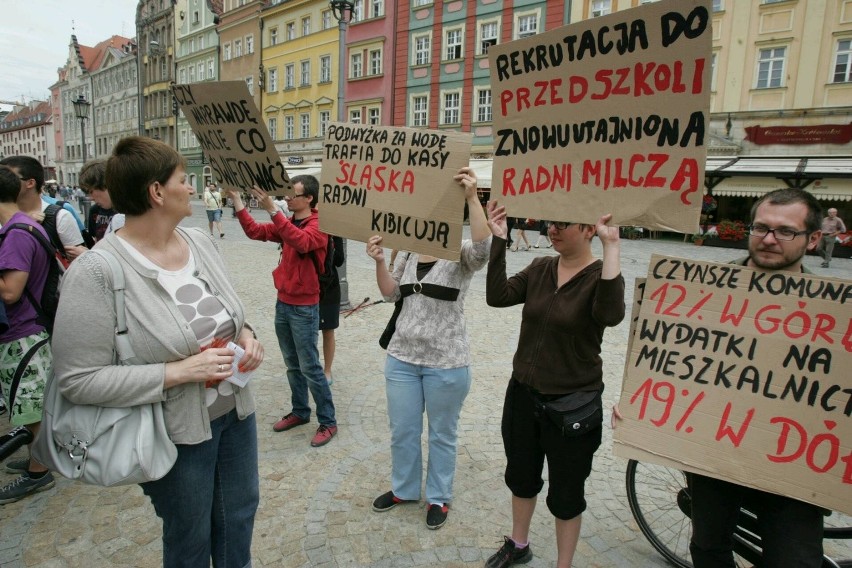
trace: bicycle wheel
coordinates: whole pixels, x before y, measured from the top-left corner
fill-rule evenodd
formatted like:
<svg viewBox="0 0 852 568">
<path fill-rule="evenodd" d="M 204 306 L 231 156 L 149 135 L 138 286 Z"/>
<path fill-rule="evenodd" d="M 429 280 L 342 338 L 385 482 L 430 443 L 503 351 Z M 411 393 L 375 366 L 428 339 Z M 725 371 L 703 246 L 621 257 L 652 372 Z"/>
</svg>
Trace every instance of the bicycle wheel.
<svg viewBox="0 0 852 568">
<path fill-rule="evenodd" d="M 629 460 L 626 475 L 626 485 L 629 507 L 641 531 L 655 549 L 670 563 L 681 568 L 691 568 L 689 546 L 692 530 L 690 517 L 691 501 L 684 472 L 652 464 Z"/>
<path fill-rule="evenodd" d="M 852 516 L 837 512 L 833 512 L 830 516 L 826 517 L 824 523 L 824 548 L 827 556 L 833 558 L 837 565 L 843 567 L 848 567 L 852 566 Z"/>
</svg>

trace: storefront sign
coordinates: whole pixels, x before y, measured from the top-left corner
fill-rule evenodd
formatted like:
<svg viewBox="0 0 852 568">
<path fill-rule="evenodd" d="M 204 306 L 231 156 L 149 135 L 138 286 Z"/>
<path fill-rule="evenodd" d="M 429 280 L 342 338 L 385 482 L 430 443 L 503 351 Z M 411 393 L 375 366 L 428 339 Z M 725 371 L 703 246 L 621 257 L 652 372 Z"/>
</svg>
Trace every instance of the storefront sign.
<svg viewBox="0 0 852 568">
<path fill-rule="evenodd" d="M 762 127 L 758 125 L 745 128 L 746 134 L 746 140 L 758 145 L 781 144 L 801 145 L 810 144 L 846 144 L 852 141 L 852 123 L 845 125 L 788 126 L 768 127 Z"/>
</svg>

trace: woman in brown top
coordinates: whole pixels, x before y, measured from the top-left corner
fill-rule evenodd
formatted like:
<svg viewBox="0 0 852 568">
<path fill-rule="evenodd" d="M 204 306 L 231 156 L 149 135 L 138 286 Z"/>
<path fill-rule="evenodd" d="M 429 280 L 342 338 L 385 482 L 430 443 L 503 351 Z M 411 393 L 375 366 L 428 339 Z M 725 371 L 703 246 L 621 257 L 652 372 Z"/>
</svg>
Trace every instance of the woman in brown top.
<svg viewBox="0 0 852 568">
<path fill-rule="evenodd" d="M 529 530 L 538 494 L 543 487 L 542 468 L 546 456 L 550 482 L 546 504 L 555 518 L 559 567 L 570 568 L 580 532 L 581 514 L 585 509 L 584 483 L 591 470 L 592 458 L 601 442 L 600 395 L 603 389 L 600 351 L 604 328 L 618 324 L 624 317 L 624 281 L 620 271 L 618 227 L 606 225 L 612 215 L 603 215 L 596 225 L 556 222 L 549 225 L 548 234 L 558 256 L 539 257 L 518 274 L 507 279 L 505 257 L 506 209 L 491 201 L 488 206 L 490 228 L 494 236 L 488 269 L 486 295 L 489 306 L 502 307 L 523 304 L 521 331 L 503 409 L 502 432 L 507 461 L 505 480 L 512 493 L 513 534 L 486 563 L 487 568 L 500 568 L 528 561 L 532 556 L 528 541 Z M 603 261 L 595 259 L 591 252 L 591 242 L 597 233 L 603 245 Z M 570 422 L 545 404 L 569 409 Z"/>
</svg>

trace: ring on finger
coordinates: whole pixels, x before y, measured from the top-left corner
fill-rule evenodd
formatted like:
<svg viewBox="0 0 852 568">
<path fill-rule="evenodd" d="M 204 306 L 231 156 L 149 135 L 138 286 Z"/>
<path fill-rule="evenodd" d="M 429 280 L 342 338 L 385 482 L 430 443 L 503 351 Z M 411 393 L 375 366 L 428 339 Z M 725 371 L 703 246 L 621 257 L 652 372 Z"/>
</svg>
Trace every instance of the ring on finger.
<svg viewBox="0 0 852 568">
<path fill-rule="evenodd" d="M 218 370 L 219 372 L 223 372 L 225 370 L 226 366 L 223 364 L 219 364 L 218 366 Z"/>
</svg>

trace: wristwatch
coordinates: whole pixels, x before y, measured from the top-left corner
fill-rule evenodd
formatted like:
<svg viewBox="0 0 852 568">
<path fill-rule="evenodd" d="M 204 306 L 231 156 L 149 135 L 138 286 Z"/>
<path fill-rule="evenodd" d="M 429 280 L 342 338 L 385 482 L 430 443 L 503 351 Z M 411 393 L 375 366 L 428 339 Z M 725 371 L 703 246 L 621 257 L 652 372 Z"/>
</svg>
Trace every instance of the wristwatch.
<svg viewBox="0 0 852 568">
<path fill-rule="evenodd" d="M 276 215 L 282 211 L 276 207 L 276 208 L 271 212 L 269 212 L 270 219 L 273 219 L 275 216 Z"/>
</svg>

